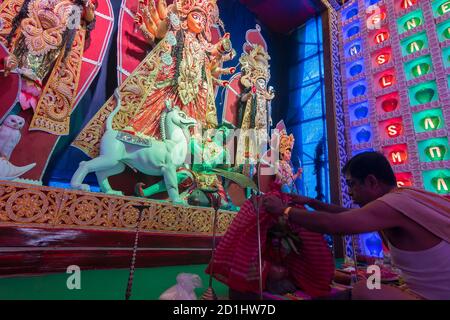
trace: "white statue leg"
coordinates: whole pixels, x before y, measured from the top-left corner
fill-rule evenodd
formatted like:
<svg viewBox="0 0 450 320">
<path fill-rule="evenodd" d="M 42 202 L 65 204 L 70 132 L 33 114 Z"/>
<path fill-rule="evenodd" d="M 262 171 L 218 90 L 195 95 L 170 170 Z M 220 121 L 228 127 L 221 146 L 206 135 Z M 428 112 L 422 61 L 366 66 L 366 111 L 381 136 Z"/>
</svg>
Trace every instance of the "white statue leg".
<svg viewBox="0 0 450 320">
<path fill-rule="evenodd" d="M 111 176 L 116 175 L 123 172 L 125 170 L 125 166 L 126 165 L 121 162 L 120 161 L 117 165 L 107 170 L 101 171 L 96 171 L 96 174 L 99 185 L 102 191 L 103 192 L 108 194 L 117 195 L 123 195 L 123 192 L 115 190 L 113 190 L 109 183 L 108 178 Z"/>
<path fill-rule="evenodd" d="M 176 169 L 173 165 L 169 167 L 164 167 L 162 168 L 162 172 L 164 177 L 164 181 L 167 189 L 168 194 L 172 202 L 178 204 L 184 204 L 179 195 L 178 184 L 177 178 Z"/>
<path fill-rule="evenodd" d="M 75 189 L 86 191 L 90 191 L 90 186 L 86 184 L 83 184 L 84 179 L 89 173 L 94 172 L 107 170 L 116 166 L 121 162 L 115 159 L 110 157 L 101 156 L 86 162 L 85 161 L 81 162 L 77 170 L 74 174 L 71 180 L 71 187 Z"/>
</svg>

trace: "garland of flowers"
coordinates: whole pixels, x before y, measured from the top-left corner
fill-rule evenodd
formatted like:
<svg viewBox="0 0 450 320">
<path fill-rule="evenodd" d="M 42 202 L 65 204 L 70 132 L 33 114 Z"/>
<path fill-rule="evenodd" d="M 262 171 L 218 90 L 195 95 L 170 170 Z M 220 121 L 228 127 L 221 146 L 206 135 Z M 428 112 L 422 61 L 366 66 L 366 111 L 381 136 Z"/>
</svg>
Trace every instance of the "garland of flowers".
<svg viewBox="0 0 450 320">
<path fill-rule="evenodd" d="M 182 59 L 183 52 L 184 46 L 184 35 L 182 31 L 178 31 L 176 37 L 177 41 L 176 45 L 172 47 L 172 56 L 174 56 L 176 60 L 175 73 L 175 79 L 178 79 L 180 74 L 180 66 Z"/>
</svg>

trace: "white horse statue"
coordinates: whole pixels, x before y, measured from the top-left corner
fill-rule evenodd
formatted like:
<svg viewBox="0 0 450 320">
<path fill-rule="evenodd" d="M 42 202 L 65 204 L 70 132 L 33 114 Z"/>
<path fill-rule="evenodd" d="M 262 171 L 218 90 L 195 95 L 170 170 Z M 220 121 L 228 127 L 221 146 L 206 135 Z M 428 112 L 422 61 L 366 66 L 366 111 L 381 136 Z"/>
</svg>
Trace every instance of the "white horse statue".
<svg viewBox="0 0 450 320">
<path fill-rule="evenodd" d="M 106 122 L 106 131 L 101 139 L 100 150 L 100 156 L 89 161 L 81 162 L 71 181 L 71 187 L 79 190 L 90 191 L 89 185 L 83 183 L 86 176 L 91 172 L 95 172 L 102 192 L 115 195 L 124 195 L 121 191 L 113 190 L 109 183 L 108 178 L 124 171 L 126 165 L 147 175 L 154 176 L 163 176 L 170 199 L 175 203 L 183 203 L 179 195 L 176 170 L 185 163 L 188 150 L 188 142 L 190 138 L 189 128 L 197 123 L 195 119 L 189 117 L 176 106 L 172 108 L 171 101 L 166 101 L 166 109 L 161 118 L 161 125 L 162 141 L 151 138 L 147 140 L 141 139 L 144 143 L 140 145 L 124 142 L 128 136 L 121 137 L 121 133 L 111 127 L 114 116 L 120 111 L 120 98 L 117 89 L 114 95 L 118 105 L 109 116 Z"/>
</svg>

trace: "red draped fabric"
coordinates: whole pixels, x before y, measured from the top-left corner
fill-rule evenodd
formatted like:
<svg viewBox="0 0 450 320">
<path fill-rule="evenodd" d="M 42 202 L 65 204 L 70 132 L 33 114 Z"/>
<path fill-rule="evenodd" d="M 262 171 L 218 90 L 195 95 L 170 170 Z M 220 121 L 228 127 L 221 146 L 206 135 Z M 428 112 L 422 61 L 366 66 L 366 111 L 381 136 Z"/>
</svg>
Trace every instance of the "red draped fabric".
<svg viewBox="0 0 450 320">
<path fill-rule="evenodd" d="M 130 121 L 129 126 L 133 127 L 134 130 L 151 137 L 160 138 L 160 120 L 162 112 L 165 110 L 166 106 L 165 104 L 167 100 L 171 101 L 173 106 L 177 106 L 189 116 L 200 121 L 206 119 L 207 105 L 207 89 L 199 85 L 199 92 L 196 99 L 184 105 L 179 97 L 177 86 L 175 83 L 162 88 L 156 89 L 150 93 L 144 103 L 144 107 L 141 112 L 135 118 Z M 165 66 L 156 78 L 156 82 L 159 83 L 169 79 L 176 79 L 175 75 L 176 69 L 176 59 L 175 59 L 171 66 Z"/>
</svg>

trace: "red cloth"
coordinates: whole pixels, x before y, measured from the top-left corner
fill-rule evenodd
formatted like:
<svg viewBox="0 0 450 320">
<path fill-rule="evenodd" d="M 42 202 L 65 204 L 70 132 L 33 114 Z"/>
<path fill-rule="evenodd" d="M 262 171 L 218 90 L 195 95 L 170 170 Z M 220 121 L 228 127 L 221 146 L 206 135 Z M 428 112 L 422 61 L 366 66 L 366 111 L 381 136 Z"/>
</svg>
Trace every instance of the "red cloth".
<svg viewBox="0 0 450 320">
<path fill-rule="evenodd" d="M 258 259 L 258 248 L 257 235 L 256 212 L 251 200 L 247 200 L 242 207 L 216 249 L 214 261 L 207 268 L 206 273 L 213 272 L 215 278 L 224 283 L 232 289 L 241 292 L 250 292 L 255 293 L 259 292 Z M 299 249 L 300 255 L 293 252 L 287 257 L 287 265 L 290 277 L 297 286 L 307 294 L 313 297 L 323 296 L 329 293 L 331 289 L 330 285 L 334 275 L 334 264 L 332 255 L 322 235 L 312 232 L 300 227 L 291 225 L 291 230 L 298 234 L 302 244 Z M 265 286 L 268 271 L 270 264 L 268 257 L 269 253 L 266 247 L 267 232 L 276 222 L 276 218 L 261 207 L 260 214 L 260 223 L 263 264 L 263 285 Z M 288 195 L 277 192 L 271 192 L 281 196 L 286 200 L 290 199 Z"/>
</svg>

